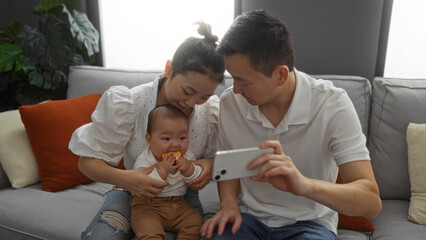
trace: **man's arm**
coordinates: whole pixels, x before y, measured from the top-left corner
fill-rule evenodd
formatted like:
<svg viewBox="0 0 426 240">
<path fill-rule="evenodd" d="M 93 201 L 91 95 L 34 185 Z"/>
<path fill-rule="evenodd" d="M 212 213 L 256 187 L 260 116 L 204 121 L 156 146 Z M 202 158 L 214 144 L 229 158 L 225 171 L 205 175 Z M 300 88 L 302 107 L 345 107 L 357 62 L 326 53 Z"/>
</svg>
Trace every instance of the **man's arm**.
<svg viewBox="0 0 426 240">
<path fill-rule="evenodd" d="M 304 176 L 297 168 L 290 157 L 284 154 L 279 141 L 265 141 L 261 146 L 261 148 L 273 147 L 275 150 L 274 154 L 266 154 L 259 158 L 252 161 L 249 165 L 249 169 L 253 169 L 259 166 L 261 166 L 257 176 L 251 178 L 257 181 L 269 182 L 278 189 L 284 191 L 309 198 L 330 208 L 338 212 L 346 215 L 363 216 L 369 218 L 374 218 L 381 211 L 382 205 L 377 184 L 375 180 L 370 161 L 366 160 L 356 161 L 344 164 L 340 166 L 340 173 L 344 184 L 336 184 L 321 180 L 313 179 Z"/>
<path fill-rule="evenodd" d="M 309 183 L 308 191 L 304 195 L 309 198 L 329 207 L 334 210 L 340 213 L 351 216 L 363 216 L 369 218 L 375 218 L 382 209 L 382 203 L 379 194 L 379 190 L 376 182 L 374 176 L 370 161 L 366 160 L 361 160 L 348 163 L 341 165 L 339 169 L 343 184 L 337 184 L 311 179 Z"/>
<path fill-rule="evenodd" d="M 239 179 L 234 180 L 230 180 L 218 182 L 218 189 L 220 201 L 220 210 L 210 219 L 202 226 L 201 231 L 201 235 L 204 237 L 211 238 L 214 230 L 217 225 L 218 228 L 217 232 L 219 236 L 223 234 L 226 224 L 229 222 L 233 223 L 232 232 L 235 234 L 241 226 L 242 220 L 237 201 L 237 195 L 239 188 L 240 184 Z"/>
</svg>

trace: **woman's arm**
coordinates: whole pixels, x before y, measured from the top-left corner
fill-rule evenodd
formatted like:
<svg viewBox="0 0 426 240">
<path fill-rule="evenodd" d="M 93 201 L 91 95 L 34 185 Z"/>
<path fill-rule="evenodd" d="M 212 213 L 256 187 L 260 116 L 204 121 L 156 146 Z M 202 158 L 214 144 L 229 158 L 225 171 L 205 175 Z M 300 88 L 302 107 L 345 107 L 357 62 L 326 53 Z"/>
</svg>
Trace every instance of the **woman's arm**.
<svg viewBox="0 0 426 240">
<path fill-rule="evenodd" d="M 143 196 L 151 198 L 159 194 L 167 184 L 166 182 L 150 178 L 147 174 L 152 171 L 153 167 L 142 169 L 125 170 L 116 168 L 108 164 L 104 160 L 88 157 L 79 157 L 78 166 L 81 172 L 91 179 L 95 181 L 107 183 L 123 187 L 130 191 L 135 196 Z"/>
</svg>

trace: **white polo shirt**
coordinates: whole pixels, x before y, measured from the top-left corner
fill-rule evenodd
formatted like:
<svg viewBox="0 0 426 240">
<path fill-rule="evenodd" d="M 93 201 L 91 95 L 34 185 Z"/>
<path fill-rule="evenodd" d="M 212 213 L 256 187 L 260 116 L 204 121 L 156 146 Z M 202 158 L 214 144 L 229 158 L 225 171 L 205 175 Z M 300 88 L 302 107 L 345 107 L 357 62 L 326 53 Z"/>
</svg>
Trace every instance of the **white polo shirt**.
<svg viewBox="0 0 426 240">
<path fill-rule="evenodd" d="M 219 128 L 217 150 L 225 150 L 258 146 L 264 141 L 269 139 L 280 140 L 284 153 L 291 157 L 297 167 L 304 176 L 335 183 L 338 172 L 338 166 L 353 161 L 370 159 L 365 137 L 362 132 L 359 119 L 352 103 L 344 89 L 334 87 L 331 81 L 314 79 L 306 74 L 295 70 L 296 80 L 296 88 L 292 102 L 285 116 L 279 125 L 275 128 L 272 124 L 263 114 L 257 106 L 250 105 L 241 95 L 232 93 L 232 88 L 227 89 L 222 95 L 220 101 Z M 253 215 L 270 227 L 279 227 L 293 223 L 297 221 L 310 220 L 318 223 L 337 233 L 338 216 L 336 212 L 325 206 L 307 198 L 294 195 L 277 189 L 270 184 L 253 181 L 248 178 L 240 179 L 241 186 L 238 198 L 241 211 Z"/>
</svg>

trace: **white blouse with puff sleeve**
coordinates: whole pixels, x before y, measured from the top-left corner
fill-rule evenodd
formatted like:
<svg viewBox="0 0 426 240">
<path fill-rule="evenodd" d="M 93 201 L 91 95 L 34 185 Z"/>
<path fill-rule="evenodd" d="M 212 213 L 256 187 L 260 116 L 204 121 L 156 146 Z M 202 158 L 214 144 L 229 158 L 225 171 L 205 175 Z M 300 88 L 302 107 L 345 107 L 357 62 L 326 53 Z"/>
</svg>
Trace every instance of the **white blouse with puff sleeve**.
<svg viewBox="0 0 426 240">
<path fill-rule="evenodd" d="M 85 124 L 79 128 L 73 133 L 69 145 L 69 149 L 76 155 L 101 159 L 112 165 L 116 166 L 124 156 L 124 164 L 127 169 L 132 169 L 136 159 L 148 146 L 145 139 L 148 117 L 149 113 L 156 105 L 159 80 L 164 76 L 160 75 L 152 82 L 140 85 L 130 89 L 123 86 L 114 86 L 104 92 L 98 103 L 96 108 L 91 117 L 92 123 Z M 213 158 L 216 148 L 216 140 L 219 109 L 218 96 L 211 96 L 207 102 L 201 105 L 196 105 L 192 113 L 189 118 L 189 148 L 194 154 L 196 159 L 209 158 Z"/>
</svg>

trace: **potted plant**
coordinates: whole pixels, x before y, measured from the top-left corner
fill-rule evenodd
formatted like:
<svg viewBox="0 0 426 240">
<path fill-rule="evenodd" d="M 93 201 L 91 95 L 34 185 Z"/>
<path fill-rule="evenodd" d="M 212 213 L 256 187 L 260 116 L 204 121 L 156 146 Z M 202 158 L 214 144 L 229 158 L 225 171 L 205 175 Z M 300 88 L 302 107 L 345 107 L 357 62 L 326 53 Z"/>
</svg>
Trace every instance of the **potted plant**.
<svg viewBox="0 0 426 240">
<path fill-rule="evenodd" d="M 33 14 L 39 15 L 38 28 L 33 27 L 15 22 L 8 26 L 0 29 L 0 112 L 17 108 L 21 105 L 32 104 L 51 99 L 61 99 L 65 98 L 69 68 L 72 65 L 90 64 L 94 62 L 95 54 L 99 52 L 99 33 L 84 13 L 77 11 L 81 0 L 41 0 L 35 7 Z"/>
</svg>

